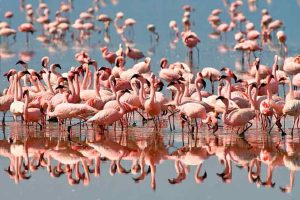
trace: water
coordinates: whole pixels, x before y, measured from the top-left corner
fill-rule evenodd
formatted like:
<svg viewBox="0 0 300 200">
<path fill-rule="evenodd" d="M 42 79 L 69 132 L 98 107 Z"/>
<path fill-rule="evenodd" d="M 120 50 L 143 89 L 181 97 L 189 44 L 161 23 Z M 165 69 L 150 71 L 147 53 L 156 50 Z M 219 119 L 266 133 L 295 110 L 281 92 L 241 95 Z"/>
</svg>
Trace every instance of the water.
<svg viewBox="0 0 300 200">
<path fill-rule="evenodd" d="M 297 129 L 293 140 L 288 136 L 285 140 L 281 139 L 280 133 L 274 130 L 270 138 L 265 131 L 261 131 L 253 126 L 246 134 L 246 140 L 237 137 L 228 130 L 220 128 L 217 139 L 206 127 L 201 128 L 197 141 L 185 132 L 183 141 L 180 126 L 179 119 L 175 133 L 170 133 L 165 120 L 163 129 L 158 133 L 153 131 L 151 122 L 145 129 L 138 122 L 138 127 L 132 127 L 122 132 L 119 130 L 115 133 L 112 128 L 105 135 L 105 139 L 133 148 L 151 146 L 156 149 L 150 155 L 163 155 L 156 169 L 156 188 L 155 193 L 151 188 L 151 174 L 147 175 L 144 181 L 136 183 L 131 179 L 139 174 L 121 174 L 110 175 L 110 161 L 101 161 L 101 176 L 95 177 L 92 173 L 89 186 L 83 186 L 82 180 L 77 186 L 69 186 L 66 174 L 54 179 L 44 167 L 34 171 L 30 171 L 31 178 L 27 180 L 21 180 L 17 185 L 4 170 L 9 166 L 9 160 L 1 155 L 0 163 L 1 169 L 0 175 L 1 197 L 5 199 L 35 198 L 52 199 L 114 199 L 118 198 L 127 199 L 180 199 L 184 198 L 195 199 L 263 199 L 296 199 L 299 195 L 299 188 L 298 173 L 296 173 L 294 186 L 290 194 L 281 193 L 279 186 L 284 186 L 289 183 L 290 170 L 283 165 L 283 156 L 292 151 L 299 156 L 299 141 Z M 167 0 L 162 2 L 157 0 L 153 1 L 124 0 L 115 5 L 107 0 L 107 6 L 100 9 L 97 14 L 104 13 L 113 18 L 118 11 L 123 11 L 126 17 L 131 17 L 137 20 L 134 30 L 134 37 L 135 47 L 140 49 L 152 58 L 152 69 L 156 74 L 159 69 L 159 60 L 163 57 L 169 58 L 170 62 L 186 60 L 187 51 L 180 39 L 175 48 L 170 48 L 171 39 L 168 24 L 170 20 L 176 20 L 181 31 L 182 29 L 181 21 L 182 11 L 181 7 L 185 4 L 191 4 L 195 9 L 191 16 L 193 24 L 191 29 L 199 35 L 201 42 L 199 46 L 200 54 L 199 65 L 195 50 L 193 62 L 195 71 L 206 66 L 212 66 L 219 69 L 225 65 L 233 69 L 236 65 L 236 61 L 240 61 L 240 53 L 230 50 L 234 47 L 233 33 L 227 34 L 227 41 L 210 39 L 207 35 L 213 31 L 206 19 L 213 8 L 221 8 L 223 12 L 220 17 L 226 22 L 230 22 L 222 1 L 181 1 Z M 220 164 L 216 155 L 210 155 L 204 160 L 200 173 L 207 172 L 207 177 L 202 184 L 196 184 L 194 177 L 196 166 L 190 166 L 190 171 L 182 182 L 172 186 L 167 180 L 176 177 L 174 161 L 169 155 L 183 146 L 187 147 L 195 146 L 199 149 L 211 148 L 229 151 L 233 155 L 236 149 L 243 149 L 239 152 L 253 152 L 253 158 L 258 157 L 262 148 L 269 148 L 273 155 L 279 157 L 279 166 L 274 169 L 273 180 L 276 184 L 274 188 L 267 188 L 258 183 L 249 183 L 247 167 L 241 169 L 234 164 L 236 158 L 229 158 L 233 161 L 232 172 L 232 180 L 226 185 L 216 173 L 222 172 L 225 166 Z M 64 71 L 77 64 L 73 55 L 81 50 L 87 51 L 93 59 L 97 60 L 99 66 L 108 65 L 101 57 L 100 48 L 103 44 L 103 34 L 99 35 L 95 33 L 90 41 L 80 45 L 72 43 L 69 37 L 64 45 L 42 44 L 34 39 L 40 32 L 41 26 L 35 25 L 39 32 L 30 36 L 30 43 L 28 47 L 25 43 L 25 34 L 18 33 L 16 43 L 10 37 L 8 46 L 2 41 L 0 51 L 0 75 L 12 68 L 21 69 L 14 64 L 20 59 L 28 61 L 30 67 L 37 70 L 41 69 L 41 58 L 46 55 L 50 57 L 50 63 L 60 63 Z M 296 0 L 277 0 L 270 3 L 266 1 L 258 1 L 256 12 L 251 12 L 245 1 L 242 10 L 245 14 L 259 29 L 260 13 L 261 8 L 267 8 L 274 19 L 283 19 L 289 50 L 289 55 L 293 56 L 299 53 L 300 40 L 299 36 L 300 26 L 297 21 L 300 17 L 299 4 Z M 9 122 L 2 132 L 7 137 L 15 135 L 24 140 L 29 135 L 33 138 L 52 135 L 53 141 L 57 141 L 58 130 L 55 124 L 51 124 L 42 133 L 34 127 L 28 128 L 20 124 Z M 25 21 L 24 12 L 19 11 L 19 1 L 0 0 L 0 12 L 1 18 L 6 10 L 11 10 L 15 13 L 11 22 L 13 29 Z M 68 15 L 72 21 L 78 17 L 80 13 L 92 6 L 92 2 L 81 1 L 77 0 L 74 4 L 74 10 Z M 263 64 L 272 65 L 275 52 L 266 44 L 263 51 L 257 53 Z M 160 36 L 159 44 L 151 44 L 150 35 L 145 27 L 150 23 L 154 24 Z M 111 25 L 111 41 L 108 45 L 110 49 L 116 50 L 121 40 Z M 97 131 L 82 129 L 80 141 L 84 144 L 86 134 L 89 141 L 93 141 Z M 51 11 L 51 19 L 54 19 L 55 12 L 59 7 L 60 1 L 46 1 Z M 267 174 L 267 164 L 261 163 L 261 180 L 265 182 Z M 79 133 L 79 126 L 73 128 L 73 140 L 78 141 Z M 122 160 L 121 164 L 128 170 L 131 165 L 131 161 Z M 7 85 L 7 81 L 3 78 L 0 82 L 1 92 Z M 25 1 L 37 9 L 38 1 Z M 288 118 L 285 126 L 290 127 L 291 120 Z M 134 61 L 127 61 L 126 66 L 131 66 Z M 6 121 L 12 121 L 12 117 L 8 116 Z M 174 145 L 167 149 L 168 144 Z M 6 141 L 2 136 L 2 142 Z"/>
</svg>

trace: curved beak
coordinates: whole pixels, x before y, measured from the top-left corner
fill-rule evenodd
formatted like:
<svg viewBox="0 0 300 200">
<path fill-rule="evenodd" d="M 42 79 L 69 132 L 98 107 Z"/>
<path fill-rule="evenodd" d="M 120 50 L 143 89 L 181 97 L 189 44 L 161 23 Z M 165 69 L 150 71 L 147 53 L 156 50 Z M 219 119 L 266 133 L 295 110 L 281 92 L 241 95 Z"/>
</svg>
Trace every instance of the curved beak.
<svg viewBox="0 0 300 200">
<path fill-rule="evenodd" d="M 206 87 L 206 83 L 202 78 L 201 81 L 201 85 L 202 83 L 204 90 Z"/>
<path fill-rule="evenodd" d="M 55 64 L 55 68 L 56 67 L 60 69 L 62 69 L 60 65 L 61 64 Z"/>
<path fill-rule="evenodd" d="M 21 65 L 26 64 L 24 61 L 20 60 L 16 63 L 16 65 L 21 64 Z"/>
<path fill-rule="evenodd" d="M 25 74 L 31 75 L 30 74 L 27 70 L 26 70 L 22 72 Z"/>
<path fill-rule="evenodd" d="M 227 75 L 222 75 L 219 79 L 219 81 L 223 79 L 226 79 L 227 77 Z"/>
</svg>

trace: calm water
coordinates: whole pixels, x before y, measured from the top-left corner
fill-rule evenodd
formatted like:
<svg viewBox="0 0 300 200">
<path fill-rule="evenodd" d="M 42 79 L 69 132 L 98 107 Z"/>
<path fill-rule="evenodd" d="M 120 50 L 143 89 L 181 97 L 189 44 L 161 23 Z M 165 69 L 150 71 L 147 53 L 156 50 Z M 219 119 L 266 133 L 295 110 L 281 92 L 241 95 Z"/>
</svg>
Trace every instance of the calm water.
<svg viewBox="0 0 300 200">
<path fill-rule="evenodd" d="M 17 185 L 4 170 L 9 167 L 9 159 L 0 155 L 0 176 L 1 198 L 6 199 L 35 198 L 52 199 L 64 199 L 68 198 L 77 199 L 140 199 L 180 199 L 184 198 L 195 199 L 263 199 L 297 199 L 300 195 L 299 173 L 296 173 L 294 187 L 291 193 L 287 194 L 281 192 L 278 186 L 284 186 L 290 182 L 290 170 L 285 167 L 283 160 L 288 158 L 287 153 L 293 151 L 296 161 L 300 153 L 299 145 L 298 130 L 293 140 L 288 137 L 282 141 L 279 132 L 273 132 L 272 137 L 268 137 L 266 133 L 256 130 L 254 126 L 247 134 L 246 140 L 237 138 L 222 129 L 218 131 L 218 139 L 211 135 L 209 131 L 203 128 L 196 141 L 186 135 L 183 139 L 179 126 L 176 133 L 169 133 L 168 128 L 163 128 L 160 133 L 153 132 L 151 124 L 147 128 L 137 127 L 122 132 L 110 130 L 103 140 L 107 140 L 127 146 L 143 152 L 162 161 L 156 168 L 156 188 L 155 193 L 151 188 L 151 172 L 141 183 L 136 183 L 131 179 L 139 174 L 119 174 L 117 171 L 113 177 L 110 173 L 110 161 L 101 161 L 101 175 L 96 177 L 92 173 L 89 186 L 83 186 L 82 180 L 77 186 L 69 186 L 66 174 L 58 178 L 53 178 L 46 169 L 41 167 L 35 171 L 30 171 L 31 178 L 27 180 L 21 180 Z M 173 49 L 169 47 L 171 39 L 168 24 L 170 20 L 176 20 L 181 31 L 182 5 L 191 4 L 195 9 L 191 16 L 193 24 L 192 29 L 201 37 L 199 65 L 194 55 L 194 69 L 209 66 L 220 68 L 224 66 L 235 67 L 240 58 L 240 54 L 230 50 L 234 47 L 233 34 L 227 34 L 227 42 L 211 39 L 207 36 L 212 30 L 206 19 L 213 8 L 220 8 L 224 11 L 221 15 L 224 22 L 230 22 L 222 1 L 178 1 L 172 0 L 158 1 L 124 0 L 113 6 L 108 0 L 107 6 L 100 9 L 97 14 L 104 13 L 113 18 L 118 11 L 123 11 L 126 17 L 136 18 L 137 22 L 134 28 L 134 37 L 135 47 L 140 49 L 151 57 L 153 62 L 152 67 L 153 71 L 159 70 L 159 61 L 161 57 L 167 57 L 171 62 L 179 60 L 186 60 L 187 51 L 180 40 Z M 103 34 L 99 35 L 95 33 L 90 41 L 82 45 L 73 44 L 69 38 L 64 45 L 41 44 L 34 39 L 39 33 L 30 36 L 30 43 L 28 47 L 25 43 L 25 34 L 18 33 L 16 43 L 10 37 L 9 44 L 1 43 L 0 53 L 0 75 L 15 66 L 16 61 L 22 58 L 29 62 L 30 68 L 41 69 L 40 59 L 45 55 L 50 56 L 50 63 L 60 63 L 64 71 L 77 64 L 74 58 L 74 54 L 81 50 L 87 51 L 93 59 L 97 60 L 100 66 L 108 64 L 102 59 L 99 48 L 103 45 Z M 289 50 L 289 55 L 293 56 L 299 53 L 300 41 L 299 33 L 300 5 L 296 0 L 274 0 L 270 4 L 265 1 L 258 1 L 257 6 L 257 11 L 250 12 L 246 2 L 241 10 L 259 29 L 260 13 L 261 8 L 267 8 L 274 19 L 283 19 Z M 207 171 L 207 177 L 202 184 L 196 184 L 194 177 L 196 166 L 191 166 L 190 171 L 182 182 L 172 186 L 168 180 L 176 177 L 176 171 L 174 165 L 174 157 L 170 154 L 183 146 L 187 147 L 186 151 L 191 150 L 200 150 L 205 152 L 207 148 L 212 152 L 204 158 L 200 175 Z M 236 166 L 237 158 L 248 162 L 260 155 L 260 150 L 267 148 L 272 154 L 272 158 L 278 158 L 278 166 L 274 170 L 272 181 L 277 184 L 272 188 L 267 188 L 258 182 L 250 184 L 247 168 L 240 168 Z M 56 142 L 57 128 L 52 123 L 42 134 L 33 127 L 29 129 L 19 124 L 9 123 L 2 132 L 7 138 L 11 135 L 18 135 L 20 139 L 29 135 L 33 138 L 51 134 Z M 11 22 L 13 29 L 25 21 L 25 14 L 19 10 L 19 1 L 0 0 L 0 11 L 1 21 L 5 11 L 10 10 L 14 11 L 14 17 Z M 232 165 L 232 178 L 230 182 L 225 184 L 216 173 L 221 173 L 226 167 L 219 162 L 214 150 L 230 152 Z M 69 15 L 72 21 L 78 17 L 81 12 L 86 10 L 93 5 L 86 1 L 74 0 L 74 10 Z M 271 65 L 275 52 L 268 46 L 264 46 L 264 51 L 256 54 L 261 58 L 263 64 Z M 150 23 L 154 23 L 160 36 L 159 44 L 151 44 L 150 35 L 145 27 Z M 110 49 L 115 50 L 121 41 L 111 25 L 111 41 L 108 45 Z M 51 11 L 52 20 L 56 11 L 59 7 L 60 1 L 46 1 Z M 84 135 L 88 135 L 88 140 L 92 141 L 95 136 L 93 131 L 83 129 L 81 135 L 84 144 Z M 261 180 L 265 182 L 267 174 L 267 164 L 261 163 Z M 122 160 L 121 165 L 128 170 L 131 165 L 131 161 Z M 7 85 L 7 81 L 1 78 L 0 83 L 1 92 Z M 25 1 L 37 8 L 38 1 Z M 73 131 L 79 137 L 79 128 L 75 127 Z M 236 157 L 232 156 L 236 152 L 246 152 Z M 134 62 L 128 61 L 126 65 L 129 66 Z M 5 139 L 1 136 L 2 142 L 6 144 Z M 291 124 L 288 119 L 287 128 Z M 12 121 L 9 115 L 7 121 Z M 37 29 L 42 29 L 36 24 Z M 170 143 L 171 147 L 166 149 Z"/>
</svg>

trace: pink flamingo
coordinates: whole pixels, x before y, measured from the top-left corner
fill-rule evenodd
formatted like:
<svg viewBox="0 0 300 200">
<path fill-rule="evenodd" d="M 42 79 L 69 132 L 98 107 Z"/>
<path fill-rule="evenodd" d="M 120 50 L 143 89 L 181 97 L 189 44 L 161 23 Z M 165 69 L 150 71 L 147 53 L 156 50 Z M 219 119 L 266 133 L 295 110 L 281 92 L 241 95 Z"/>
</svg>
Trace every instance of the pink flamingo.
<svg viewBox="0 0 300 200">
<path fill-rule="evenodd" d="M 138 49 L 129 47 L 128 45 L 125 52 L 128 57 L 132 59 L 136 62 L 136 61 L 145 57 L 145 55 Z"/>
<path fill-rule="evenodd" d="M 156 100 L 155 87 L 154 85 L 155 81 L 155 76 L 152 72 L 150 79 L 150 97 L 151 98 L 147 99 L 143 102 L 146 113 L 152 117 L 155 124 L 156 129 L 158 129 L 158 127 L 155 120 L 155 117 L 158 117 L 161 111 L 161 104 Z"/>
<path fill-rule="evenodd" d="M 23 115 L 24 121 L 27 123 L 31 122 L 34 123 L 38 123 L 38 125 L 40 120 L 43 125 L 45 123 L 41 120 L 43 120 L 44 114 L 40 108 L 28 108 L 29 100 L 29 94 L 28 90 L 25 90 L 23 94 L 23 97 L 25 97 L 25 101 Z M 41 123 L 40 126 L 42 126 Z"/>
<path fill-rule="evenodd" d="M 252 125 L 251 121 L 256 115 L 254 111 L 250 108 L 245 108 L 234 110 L 227 114 L 228 110 L 228 106 L 229 102 L 228 99 L 222 96 L 220 96 L 216 99 L 220 99 L 225 105 L 225 108 L 222 115 L 222 119 L 223 123 L 229 126 L 236 127 L 241 127 L 245 128 L 240 134 L 239 131 L 240 128 L 238 128 L 237 133 L 239 135 L 243 135 Z M 248 126 L 246 125 L 249 124 Z"/>
<path fill-rule="evenodd" d="M 103 126 L 109 125 L 122 119 L 123 116 L 125 112 L 125 108 L 124 107 L 120 102 L 120 97 L 125 94 L 126 91 L 118 91 L 117 93 L 117 97 L 116 99 L 118 104 L 120 108 L 120 110 L 113 108 L 109 108 L 102 110 L 101 110 L 98 112 L 92 117 L 87 120 L 88 123 L 91 123 Z M 123 128 L 123 123 L 122 126 Z"/>
<path fill-rule="evenodd" d="M 17 122 L 17 116 L 21 116 L 23 115 L 24 107 L 24 102 L 20 100 L 22 100 L 22 95 L 23 91 L 20 80 L 25 74 L 29 74 L 29 72 L 27 71 L 19 71 L 15 76 L 15 81 L 14 85 L 15 85 L 14 97 L 14 101 L 10 106 L 10 110 L 13 114 L 15 122 L 16 120 Z"/>
<path fill-rule="evenodd" d="M 117 57 L 116 53 L 114 52 L 110 52 L 107 47 L 103 47 L 101 48 L 102 56 L 102 57 L 112 65 L 113 64 L 114 64 Z"/>
<path fill-rule="evenodd" d="M 195 33 L 191 31 L 186 31 L 181 33 L 182 40 L 185 46 L 189 48 L 190 49 L 189 53 L 190 51 L 190 60 L 193 60 L 191 59 L 192 57 L 192 49 L 195 48 L 197 49 L 198 59 L 198 63 L 199 61 L 199 56 L 200 58 L 199 52 L 199 48 L 198 50 L 197 44 L 200 43 L 200 40 L 196 33 Z"/>
<path fill-rule="evenodd" d="M 28 35 L 29 33 L 33 34 L 36 30 L 32 24 L 28 23 L 25 23 L 21 24 L 18 28 L 18 30 L 21 32 L 25 32 L 26 34 L 26 44 L 28 44 L 29 40 L 29 35 Z"/>
</svg>

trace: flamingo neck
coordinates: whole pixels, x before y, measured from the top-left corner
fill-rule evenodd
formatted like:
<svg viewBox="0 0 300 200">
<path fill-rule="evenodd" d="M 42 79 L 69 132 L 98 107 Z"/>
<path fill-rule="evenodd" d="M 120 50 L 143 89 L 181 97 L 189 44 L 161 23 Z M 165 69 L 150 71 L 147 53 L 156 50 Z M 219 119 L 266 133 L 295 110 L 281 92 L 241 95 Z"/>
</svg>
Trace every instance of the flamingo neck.
<svg viewBox="0 0 300 200">
<path fill-rule="evenodd" d="M 134 81 L 135 80 L 131 80 L 130 82 L 131 88 L 132 88 L 135 95 L 138 95 L 139 91 Z"/>
<path fill-rule="evenodd" d="M 45 87 L 37 77 L 37 83 L 39 87 L 39 90 L 46 91 L 46 88 Z"/>
<path fill-rule="evenodd" d="M 197 80 L 195 83 L 196 89 L 198 96 L 198 100 L 201 101 L 202 101 L 202 99 L 201 90 L 199 85 L 200 81 L 200 78 L 198 82 Z"/>
<path fill-rule="evenodd" d="M 49 117 L 54 117 L 55 116 L 53 111 L 52 113 L 51 110 L 51 103 L 49 102 L 48 101 L 47 114 Z M 64 98 L 65 98 L 65 97 L 64 96 Z M 49 162 L 49 161 L 48 160 L 48 162 Z"/>
<path fill-rule="evenodd" d="M 120 99 L 121 95 L 119 93 L 116 98 L 117 104 L 119 105 L 120 109 L 118 112 L 120 113 L 118 114 L 122 114 L 121 115 L 125 113 L 125 109 L 123 105 L 121 104 Z"/>
<path fill-rule="evenodd" d="M 24 115 L 24 120 L 27 121 L 28 115 L 28 102 L 29 104 L 28 99 L 29 98 L 27 93 L 25 97 L 24 109 L 23 114 L 24 112 L 23 117 Z"/>
<path fill-rule="evenodd" d="M 115 95 L 116 97 L 116 91 L 115 86 L 112 79 L 113 79 L 112 75 L 109 79 L 110 88 L 114 96 Z"/>
<path fill-rule="evenodd" d="M 294 92 L 291 80 L 289 78 L 288 82 L 289 86 L 289 92 L 290 96 L 288 100 L 291 100 L 295 98 L 294 96 Z"/>
<path fill-rule="evenodd" d="M 32 92 L 40 92 L 40 89 L 37 83 L 33 80 L 31 76 L 29 76 L 29 79 L 31 83 L 35 88 L 35 91 Z"/>
<path fill-rule="evenodd" d="M 10 81 L 9 89 L 8 87 L 7 95 L 13 95 L 14 94 L 15 86 L 15 76 L 12 76 L 12 78 L 10 78 L 9 83 Z"/>
<path fill-rule="evenodd" d="M 278 83 L 277 74 L 277 69 L 276 71 L 277 66 L 277 62 L 274 62 L 273 66 L 272 67 L 272 74 L 274 77 L 275 82 Z"/>
<path fill-rule="evenodd" d="M 255 75 L 255 79 L 257 84 L 260 85 L 260 80 L 259 69 L 257 69 Z"/>
<path fill-rule="evenodd" d="M 218 87 L 217 96 L 221 96 L 222 87 L 219 83 Z"/>
<path fill-rule="evenodd" d="M 178 102 L 179 104 L 182 103 L 182 99 L 184 95 L 184 85 L 182 85 L 181 87 L 180 85 L 179 96 L 179 101 Z"/>
<path fill-rule="evenodd" d="M 56 94 L 55 93 L 51 85 L 50 80 L 50 75 L 52 74 L 48 73 L 47 80 L 46 79 L 47 85 L 49 89 L 52 94 Z"/>
<path fill-rule="evenodd" d="M 100 93 L 100 89 L 99 80 L 97 75 L 95 72 L 94 77 L 94 89 L 96 97 L 100 98 L 101 99 Z"/>
<path fill-rule="evenodd" d="M 142 82 L 143 81 L 138 80 L 139 84 L 140 84 L 139 95 L 139 99 L 142 104 L 144 104 L 145 99 L 144 96 L 144 86 Z"/>
<path fill-rule="evenodd" d="M 179 106 L 180 102 L 180 91 L 177 87 L 176 89 L 176 92 L 174 100 L 176 106 Z"/>
<path fill-rule="evenodd" d="M 81 86 L 81 90 L 83 90 L 87 89 L 87 82 L 89 74 L 89 68 L 87 65 L 85 73 Z"/>
<path fill-rule="evenodd" d="M 94 62 L 93 64 L 95 71 L 96 73 L 98 69 L 98 65 L 97 62 Z"/>
<path fill-rule="evenodd" d="M 17 100 L 20 101 L 22 98 L 23 90 L 20 79 L 17 77 L 17 94 L 18 92 L 17 96 Z"/>
<path fill-rule="evenodd" d="M 78 74 L 75 74 L 75 77 L 73 82 L 75 82 L 75 89 L 74 87 L 75 91 L 76 96 L 80 96 L 80 90 L 79 79 Z"/>
<path fill-rule="evenodd" d="M 189 82 L 188 80 L 184 86 L 184 92 L 183 96 L 186 97 L 190 96 L 188 95 L 189 91 Z"/>
<path fill-rule="evenodd" d="M 227 96 L 228 100 L 231 100 L 231 85 L 232 87 L 231 82 L 231 78 L 227 78 L 229 79 L 226 79 L 227 85 Z"/>
<path fill-rule="evenodd" d="M 14 79 L 13 83 L 14 82 L 13 86 L 14 88 L 14 92 L 13 90 L 14 94 L 13 92 L 14 96 L 14 101 L 18 101 L 18 84 L 15 82 L 18 82 L 18 79 L 16 74 L 13 78 Z"/>
<path fill-rule="evenodd" d="M 269 85 L 269 83 L 266 85 L 267 89 L 267 98 L 269 101 L 272 100 L 272 93 L 271 89 Z"/>
<path fill-rule="evenodd" d="M 73 82 L 69 76 L 67 78 L 70 91 L 71 89 L 72 96 L 75 95 L 76 95 L 75 90 L 73 83 Z"/>
<path fill-rule="evenodd" d="M 230 102 L 226 102 L 225 104 L 225 108 L 222 115 L 222 119 L 224 124 L 228 123 L 227 122 L 226 114 L 228 111 L 228 103 Z"/>
<path fill-rule="evenodd" d="M 154 103 L 155 99 L 155 92 L 154 83 L 152 80 L 150 83 L 150 102 Z"/>
<path fill-rule="evenodd" d="M 93 81 L 92 78 L 92 73 L 93 72 L 89 71 L 88 78 L 87 89 L 91 89 Z"/>
<path fill-rule="evenodd" d="M 255 102 L 253 101 L 256 101 L 256 98 L 253 98 L 252 93 L 251 92 L 253 87 L 251 85 L 249 86 L 248 87 L 248 92 L 247 90 L 248 94 L 248 97 L 251 105 L 251 109 L 255 110 Z M 255 94 L 253 95 L 255 96 Z"/>
</svg>

